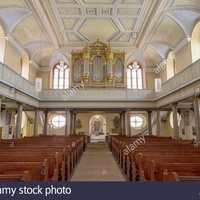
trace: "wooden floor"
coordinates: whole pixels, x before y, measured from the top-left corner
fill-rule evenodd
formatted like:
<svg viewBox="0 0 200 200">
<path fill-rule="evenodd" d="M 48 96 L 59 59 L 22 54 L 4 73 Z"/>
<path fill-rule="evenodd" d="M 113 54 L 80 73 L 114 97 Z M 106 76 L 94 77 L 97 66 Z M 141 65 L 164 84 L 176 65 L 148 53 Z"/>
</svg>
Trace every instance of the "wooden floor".
<svg viewBox="0 0 200 200">
<path fill-rule="evenodd" d="M 72 177 L 71 177 L 70 181 L 126 181 L 126 180 L 120 170 L 113 157 L 111 152 L 109 151 L 108 146 L 106 143 L 89 143 L 87 148 L 86 151 L 83 156 Z"/>
</svg>

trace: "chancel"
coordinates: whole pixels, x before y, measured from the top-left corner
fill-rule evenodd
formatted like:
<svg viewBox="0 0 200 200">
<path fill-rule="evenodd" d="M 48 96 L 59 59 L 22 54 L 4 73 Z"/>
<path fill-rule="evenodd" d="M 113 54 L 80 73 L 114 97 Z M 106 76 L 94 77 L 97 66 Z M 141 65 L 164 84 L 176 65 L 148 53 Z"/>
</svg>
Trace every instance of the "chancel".
<svg viewBox="0 0 200 200">
<path fill-rule="evenodd" d="M 96 0 L 38 0 L 10 0 L 0 2 L 0 155 L 0 181 L 200 181 L 200 151 L 199 147 L 200 131 L 200 2 L 188 0 L 181 1 L 177 0 L 105 0 L 101 2 Z M 6 189 L 0 191 L 12 193 Z"/>
</svg>

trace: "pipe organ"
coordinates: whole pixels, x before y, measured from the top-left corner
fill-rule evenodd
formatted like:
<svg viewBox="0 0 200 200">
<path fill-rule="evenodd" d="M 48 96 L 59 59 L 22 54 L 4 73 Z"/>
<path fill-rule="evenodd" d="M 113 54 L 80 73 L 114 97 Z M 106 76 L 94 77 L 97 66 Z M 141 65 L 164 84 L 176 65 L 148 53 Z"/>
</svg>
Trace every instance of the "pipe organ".
<svg viewBox="0 0 200 200">
<path fill-rule="evenodd" d="M 84 86 L 89 88 L 93 87 L 106 88 L 122 88 L 126 87 L 126 79 L 125 56 L 125 52 L 116 51 L 116 53 L 110 44 L 106 45 L 98 40 L 90 45 L 86 44 L 82 51 L 74 52 L 72 50 L 71 56 L 72 60 L 71 61 L 71 86 L 73 87 L 78 83 L 82 81 L 84 82 Z"/>
</svg>

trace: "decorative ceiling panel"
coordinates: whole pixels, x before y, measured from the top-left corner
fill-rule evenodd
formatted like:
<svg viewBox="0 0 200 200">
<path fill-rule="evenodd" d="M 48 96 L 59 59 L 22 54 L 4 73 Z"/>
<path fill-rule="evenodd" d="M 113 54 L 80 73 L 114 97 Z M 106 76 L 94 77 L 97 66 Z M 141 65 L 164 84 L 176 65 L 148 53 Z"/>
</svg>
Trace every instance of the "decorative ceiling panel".
<svg viewBox="0 0 200 200">
<path fill-rule="evenodd" d="M 81 42 L 80 38 L 73 33 L 68 33 L 67 36 L 69 41 L 72 42 Z"/>
<path fill-rule="evenodd" d="M 179 29 L 179 27 L 170 20 L 166 18 L 161 22 L 161 24 L 159 26 L 152 39 L 152 41 L 160 42 L 168 44 L 172 46 L 176 45 L 177 43 L 178 41 L 179 43 L 180 38 L 184 37 L 184 36 L 183 32 Z"/>
<path fill-rule="evenodd" d="M 23 4 L 23 0 L 0 0 L 0 7 L 5 7 L 14 6 L 21 7 L 25 7 L 24 2 Z"/>
<path fill-rule="evenodd" d="M 77 3 L 73 0 L 56 0 L 56 3 L 64 3 L 71 4 L 75 4 Z"/>
<path fill-rule="evenodd" d="M 142 4 L 143 0 L 123 0 L 123 3 L 127 3 L 128 4 L 129 3 Z"/>
<path fill-rule="evenodd" d="M 136 21 L 136 19 L 119 19 L 123 26 L 125 30 L 133 30 L 134 25 Z"/>
<path fill-rule="evenodd" d="M 75 49 L 78 50 L 83 48 L 86 42 L 91 44 L 98 39 L 106 43 L 111 43 L 116 50 L 121 48 L 130 53 L 132 50 L 137 48 L 144 52 L 145 61 L 147 66 L 154 66 L 161 61 L 161 57 L 165 54 L 167 48 L 176 47 L 186 36 L 191 34 L 194 25 L 199 17 L 200 0 L 107 0 L 29 0 L 0 0 L 0 20 L 5 33 L 9 35 L 14 34 L 13 38 L 22 49 L 28 49 L 33 60 L 36 55 L 36 61 L 41 67 L 41 62 L 47 66 L 52 55 L 60 48 L 65 49 L 68 53 Z M 44 60 L 37 53 L 38 49 L 46 45 L 50 45 L 43 54 Z"/>
<path fill-rule="evenodd" d="M 66 30 L 70 30 L 73 29 L 78 20 L 79 19 L 73 19 L 75 18 L 71 19 L 72 18 L 68 19 L 63 19 L 64 26 Z"/>
<path fill-rule="evenodd" d="M 118 42 L 128 42 L 129 40 L 130 34 L 128 33 L 123 34 L 122 36 L 117 39 Z"/>
<path fill-rule="evenodd" d="M 46 47 L 44 48 L 40 50 L 39 50 L 34 59 L 35 59 L 35 60 L 41 67 L 45 67 L 49 66 L 50 60 L 51 60 L 51 56 L 53 53 L 53 51 L 51 47 Z"/>
<path fill-rule="evenodd" d="M 36 20 L 32 17 L 30 17 L 25 20 L 17 27 L 13 33 L 14 35 L 23 46 L 28 45 L 26 44 L 32 43 L 38 41 L 45 41 L 45 39 L 40 29 L 35 21 Z"/>
<path fill-rule="evenodd" d="M 112 37 L 118 30 L 117 29 L 109 19 L 87 19 L 80 28 L 79 30 L 81 34 L 85 36 L 88 40 L 92 41 L 96 41 L 96 39 L 100 39 L 102 41 L 108 41 L 108 39 Z"/>
<path fill-rule="evenodd" d="M 138 15 L 140 10 L 141 9 L 134 8 L 119 8 L 117 12 L 118 15 L 127 15 L 125 16 Z"/>
<path fill-rule="evenodd" d="M 155 67 L 156 65 L 157 64 L 161 64 L 159 63 L 163 60 L 162 59 L 158 53 L 153 49 L 149 47 L 148 46 L 144 52 L 144 56 L 146 64 L 146 66 L 151 67 Z"/>
<path fill-rule="evenodd" d="M 84 3 L 89 4 L 105 4 L 105 3 L 107 4 L 111 4 L 115 1 L 113 0 L 100 0 L 102 1 L 96 0 L 83 0 Z"/>
<path fill-rule="evenodd" d="M 113 11 L 113 9 L 104 7 L 104 8 L 101 9 L 101 15 L 104 16 L 108 15 L 112 15 Z"/>
<path fill-rule="evenodd" d="M 86 8 L 86 14 L 90 16 L 96 16 L 97 14 L 97 8 Z"/>
<path fill-rule="evenodd" d="M 172 6 L 174 7 L 179 6 L 187 6 L 200 7 L 200 1 L 198 0 L 175 0 Z"/>
<path fill-rule="evenodd" d="M 63 15 L 81 15 L 81 12 L 79 8 L 59 8 L 59 13 Z"/>
</svg>

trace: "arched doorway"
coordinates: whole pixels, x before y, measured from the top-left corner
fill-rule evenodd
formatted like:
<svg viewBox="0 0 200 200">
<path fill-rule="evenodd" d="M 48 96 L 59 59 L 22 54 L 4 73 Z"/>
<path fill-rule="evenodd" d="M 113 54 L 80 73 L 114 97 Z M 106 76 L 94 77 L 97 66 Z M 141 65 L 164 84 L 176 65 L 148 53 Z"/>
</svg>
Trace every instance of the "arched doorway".
<svg viewBox="0 0 200 200">
<path fill-rule="evenodd" d="M 90 140 L 92 142 L 97 142 L 101 141 L 103 142 L 105 141 L 106 131 L 106 120 L 104 116 L 100 115 L 96 115 L 92 116 L 89 122 L 89 126 Z"/>
</svg>

